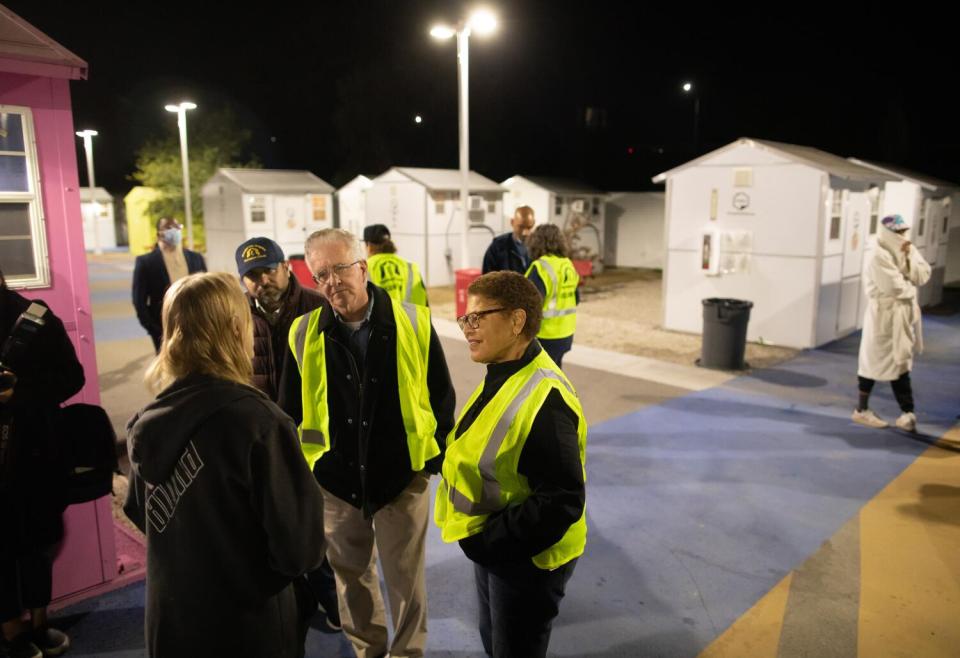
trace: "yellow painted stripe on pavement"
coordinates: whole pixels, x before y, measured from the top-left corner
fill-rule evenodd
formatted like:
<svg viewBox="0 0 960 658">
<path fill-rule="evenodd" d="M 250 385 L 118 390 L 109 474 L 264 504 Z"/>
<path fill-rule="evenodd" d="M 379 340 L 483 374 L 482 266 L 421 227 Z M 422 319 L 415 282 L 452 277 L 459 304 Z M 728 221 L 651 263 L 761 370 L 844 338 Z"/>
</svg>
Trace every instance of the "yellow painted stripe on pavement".
<svg viewBox="0 0 960 658">
<path fill-rule="evenodd" d="M 742 658 L 746 656 L 753 658 L 776 658 L 777 656 L 784 616 L 793 575 L 792 571 L 717 638 L 700 654 L 698 658 Z"/>
<path fill-rule="evenodd" d="M 922 658 L 945 657 L 956 658 L 960 653 L 960 453 L 950 447 L 960 445 L 960 428 L 958 424 L 937 443 L 948 448 L 930 447 L 861 510 L 861 580 L 858 653 L 863 658 L 886 657 Z"/>
</svg>

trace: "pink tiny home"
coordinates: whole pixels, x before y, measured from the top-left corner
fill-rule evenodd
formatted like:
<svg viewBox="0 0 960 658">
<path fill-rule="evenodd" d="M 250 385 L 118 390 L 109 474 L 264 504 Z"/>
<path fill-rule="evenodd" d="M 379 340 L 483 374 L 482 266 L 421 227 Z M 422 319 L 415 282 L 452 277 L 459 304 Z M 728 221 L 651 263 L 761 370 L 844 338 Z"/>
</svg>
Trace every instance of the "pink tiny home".
<svg viewBox="0 0 960 658">
<path fill-rule="evenodd" d="M 72 401 L 98 404 L 100 399 L 80 204 L 76 150 L 69 86 L 70 81 L 87 78 L 86 63 L 9 10 L 0 5 L 0 262 L 9 286 L 32 298 L 42 298 L 63 321 L 85 371 L 86 385 Z M 66 536 L 54 567 L 54 598 L 60 598 L 101 585 L 114 578 L 117 571 L 110 496 L 94 501 L 69 507 L 65 516 Z"/>
</svg>

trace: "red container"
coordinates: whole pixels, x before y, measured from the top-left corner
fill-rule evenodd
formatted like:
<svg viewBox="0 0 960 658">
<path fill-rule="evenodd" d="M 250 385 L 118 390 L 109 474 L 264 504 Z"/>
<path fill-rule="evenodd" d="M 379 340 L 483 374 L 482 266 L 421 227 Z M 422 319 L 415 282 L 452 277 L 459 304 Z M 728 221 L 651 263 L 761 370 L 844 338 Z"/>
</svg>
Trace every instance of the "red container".
<svg viewBox="0 0 960 658">
<path fill-rule="evenodd" d="M 456 291 L 456 312 L 457 318 L 466 314 L 467 296 L 467 288 L 473 281 L 482 275 L 482 269 L 472 268 L 460 269 L 455 271 Z"/>
<path fill-rule="evenodd" d="M 289 256 L 289 261 L 293 272 L 302 286 L 308 289 L 314 290 L 317 287 L 312 278 L 312 274 L 304 260 L 304 256 L 300 254 L 294 254 Z"/>
<path fill-rule="evenodd" d="M 584 278 L 592 276 L 593 272 L 593 264 L 592 260 L 582 259 L 574 259 L 572 262 L 577 272 L 581 279 L 581 283 Z"/>
</svg>

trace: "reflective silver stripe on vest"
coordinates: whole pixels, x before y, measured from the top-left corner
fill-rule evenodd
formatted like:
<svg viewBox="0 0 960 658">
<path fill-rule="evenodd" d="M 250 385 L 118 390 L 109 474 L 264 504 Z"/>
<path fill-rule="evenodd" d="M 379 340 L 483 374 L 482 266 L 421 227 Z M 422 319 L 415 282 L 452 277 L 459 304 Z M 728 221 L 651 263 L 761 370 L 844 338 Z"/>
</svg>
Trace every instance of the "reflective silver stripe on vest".
<svg viewBox="0 0 960 658">
<path fill-rule="evenodd" d="M 408 270 L 408 274 L 406 284 L 406 289 L 404 297 L 404 302 L 411 302 L 412 294 L 413 268 L 412 261 L 407 263 Z"/>
<path fill-rule="evenodd" d="M 295 354 L 301 373 L 303 369 L 304 361 L 305 345 L 310 317 L 310 314 L 303 316 L 301 321 L 298 325 L 295 334 L 295 344 L 296 352 Z"/>
<path fill-rule="evenodd" d="M 408 302 L 404 302 L 400 304 L 410 320 L 413 330 L 416 342 L 419 345 L 418 323 L 417 318 L 416 306 Z"/>
<path fill-rule="evenodd" d="M 574 314 L 576 313 L 576 308 L 572 308 L 568 309 L 556 310 L 551 310 L 543 311 L 543 317 L 547 318 L 558 317 Z"/>
<path fill-rule="evenodd" d="M 500 418 L 486 446 L 479 463 L 479 468 L 483 482 L 481 498 L 476 502 L 471 501 L 452 486 L 449 490 L 449 500 L 459 512 L 469 515 L 479 515 L 492 513 L 501 509 L 500 498 L 500 485 L 495 476 L 495 459 L 519 410 L 537 385 L 545 379 L 550 378 L 560 382 L 573 394 L 575 393 L 566 380 L 550 369 L 540 369 L 534 372 L 524 387 L 511 402 Z"/>
<path fill-rule="evenodd" d="M 540 260 L 541 266 L 544 267 L 553 284 L 554 296 L 556 298 L 558 298 L 558 281 L 557 276 L 555 271 L 548 261 L 544 260 Z"/>
<path fill-rule="evenodd" d="M 307 429 L 301 431 L 301 442 L 304 443 L 325 445 L 325 440 L 323 434 L 317 430 L 305 430 Z"/>
</svg>

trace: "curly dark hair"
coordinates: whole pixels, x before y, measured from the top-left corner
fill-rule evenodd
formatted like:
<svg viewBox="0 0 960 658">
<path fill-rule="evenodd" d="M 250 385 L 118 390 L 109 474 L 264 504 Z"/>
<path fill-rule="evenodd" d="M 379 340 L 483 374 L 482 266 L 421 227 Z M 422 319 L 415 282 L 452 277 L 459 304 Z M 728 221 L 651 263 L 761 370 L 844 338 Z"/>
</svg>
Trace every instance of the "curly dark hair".
<svg viewBox="0 0 960 658">
<path fill-rule="evenodd" d="M 482 276 L 472 282 L 467 289 L 468 294 L 482 296 L 509 310 L 522 309 L 526 314 L 526 320 L 522 332 L 525 337 L 531 340 L 535 338 L 541 326 L 543 300 L 538 290 L 527 278 L 513 271 L 495 271 Z"/>
<path fill-rule="evenodd" d="M 539 224 L 526 239 L 526 245 L 530 255 L 531 261 L 536 260 L 545 255 L 553 255 L 563 257 L 569 257 L 569 248 L 568 243 L 560 228 L 554 224 Z"/>
</svg>

